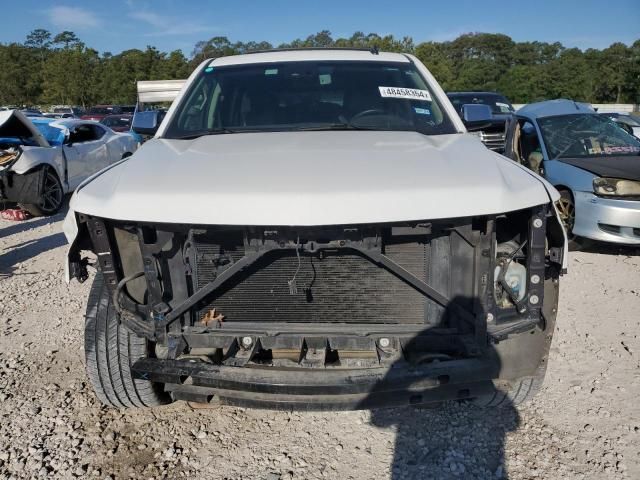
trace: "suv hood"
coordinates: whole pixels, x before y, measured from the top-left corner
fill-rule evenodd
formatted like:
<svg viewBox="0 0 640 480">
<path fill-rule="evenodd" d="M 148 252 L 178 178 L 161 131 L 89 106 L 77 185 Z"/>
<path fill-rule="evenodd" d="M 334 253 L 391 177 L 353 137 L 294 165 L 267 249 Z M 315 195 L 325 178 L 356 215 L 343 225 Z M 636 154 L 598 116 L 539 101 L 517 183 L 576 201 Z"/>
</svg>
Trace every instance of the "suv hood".
<svg viewBox="0 0 640 480">
<path fill-rule="evenodd" d="M 70 205 L 77 212 L 111 219 L 152 222 L 233 225 L 322 225 L 389 222 L 456 217 L 500 213 L 548 203 L 554 189 L 539 177 L 517 164 L 485 148 L 476 137 L 466 134 L 427 136 L 414 132 L 318 131 L 310 132 L 242 133 L 204 136 L 193 140 L 154 139 L 146 143 L 129 159 L 101 173 L 79 188 Z"/>
</svg>

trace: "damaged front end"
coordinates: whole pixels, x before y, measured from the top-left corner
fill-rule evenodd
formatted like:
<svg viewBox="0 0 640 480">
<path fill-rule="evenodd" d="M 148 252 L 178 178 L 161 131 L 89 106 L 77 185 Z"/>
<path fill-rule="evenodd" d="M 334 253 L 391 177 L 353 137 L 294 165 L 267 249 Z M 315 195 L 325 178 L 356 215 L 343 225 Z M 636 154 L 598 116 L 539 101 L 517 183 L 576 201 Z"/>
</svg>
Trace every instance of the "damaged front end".
<svg viewBox="0 0 640 480">
<path fill-rule="evenodd" d="M 18 162 L 23 152 L 21 146 L 10 144 L 3 144 L 0 139 L 0 202 L 21 203 L 36 203 L 39 201 L 46 172 L 42 169 L 35 169 L 22 175 L 12 171 L 12 167 Z"/>
<path fill-rule="evenodd" d="M 18 173 L 12 169 L 23 158 L 25 148 L 50 147 L 49 143 L 31 121 L 19 111 L 11 110 L 0 112 L 0 202 L 23 203 L 35 203 L 39 201 L 45 175 L 44 171 L 35 169 Z"/>
<path fill-rule="evenodd" d="M 155 357 L 139 360 L 132 368 L 137 378 L 162 383 L 174 399 L 280 408 L 328 409 L 414 404 L 482 396 L 499 383 L 534 374 L 544 367 L 555 320 L 558 294 L 557 281 L 563 266 L 564 236 L 551 205 L 546 205 L 504 214 L 429 221 L 317 227 L 214 226 L 140 223 L 110 220 L 71 212 L 64 227 L 70 242 L 68 277 L 87 279 L 87 261 L 80 252 L 92 249 L 122 324 L 155 345 Z"/>
</svg>

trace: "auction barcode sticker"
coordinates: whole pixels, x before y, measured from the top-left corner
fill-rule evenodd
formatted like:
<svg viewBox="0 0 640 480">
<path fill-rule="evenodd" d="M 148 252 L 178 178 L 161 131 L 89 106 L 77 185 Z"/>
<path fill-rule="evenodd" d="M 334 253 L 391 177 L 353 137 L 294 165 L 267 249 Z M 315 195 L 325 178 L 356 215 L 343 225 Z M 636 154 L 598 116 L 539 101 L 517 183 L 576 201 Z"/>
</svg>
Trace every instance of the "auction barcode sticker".
<svg viewBox="0 0 640 480">
<path fill-rule="evenodd" d="M 432 101 L 432 99 L 429 91 L 425 90 L 405 88 L 393 87 L 380 86 L 379 89 L 381 96 L 387 98 L 395 98 L 428 101 Z"/>
</svg>

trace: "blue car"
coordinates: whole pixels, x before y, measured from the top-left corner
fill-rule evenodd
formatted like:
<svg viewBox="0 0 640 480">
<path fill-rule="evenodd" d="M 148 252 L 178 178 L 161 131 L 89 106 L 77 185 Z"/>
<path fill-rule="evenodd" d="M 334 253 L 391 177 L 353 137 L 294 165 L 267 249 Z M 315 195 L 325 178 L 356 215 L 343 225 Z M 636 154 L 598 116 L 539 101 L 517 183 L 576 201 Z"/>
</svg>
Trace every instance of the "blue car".
<svg viewBox="0 0 640 480">
<path fill-rule="evenodd" d="M 507 127 L 505 155 L 527 167 L 543 177 L 557 188 L 562 196 L 557 205 L 572 247 L 579 248 L 582 238 L 628 245 L 640 245 L 640 140 L 627 132 L 608 117 L 598 115 L 590 105 L 567 100 L 553 100 L 526 105 L 517 111 Z"/>
</svg>

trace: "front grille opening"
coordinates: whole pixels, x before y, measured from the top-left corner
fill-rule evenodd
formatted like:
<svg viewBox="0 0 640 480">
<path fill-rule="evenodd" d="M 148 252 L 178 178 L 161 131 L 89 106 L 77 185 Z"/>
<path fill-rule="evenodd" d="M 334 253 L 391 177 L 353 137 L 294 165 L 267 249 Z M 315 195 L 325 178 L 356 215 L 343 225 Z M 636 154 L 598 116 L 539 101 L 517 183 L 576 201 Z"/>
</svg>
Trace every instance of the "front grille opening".
<svg viewBox="0 0 640 480">
<path fill-rule="evenodd" d="M 255 352 L 251 359 L 252 362 L 256 364 L 268 365 L 272 364 L 273 360 L 273 355 L 271 349 L 260 349 L 256 352 Z"/>
<path fill-rule="evenodd" d="M 486 218 L 402 226 L 376 227 L 377 231 L 371 232 L 372 227 L 310 227 L 300 231 L 290 228 L 230 230 L 203 229 L 193 234 L 191 263 L 194 267 L 195 288 L 200 288 L 212 281 L 224 270 L 243 257 L 246 251 L 269 241 L 281 246 L 227 282 L 207 304 L 203 304 L 197 315 L 200 319 L 213 308 L 224 317 L 224 322 L 347 323 L 411 324 L 442 327 L 450 320 L 445 309 L 392 273 L 352 250 L 347 249 L 323 250 L 321 254 L 302 251 L 299 261 L 293 249 L 284 247 L 293 243 L 324 244 L 333 241 L 357 241 L 365 236 L 378 236 L 383 254 L 449 298 L 457 298 L 469 311 L 473 311 L 472 298 L 477 292 L 474 288 L 475 252 L 467 240 L 478 233 L 488 236 Z M 289 284 L 295 277 L 295 289 Z"/>
<path fill-rule="evenodd" d="M 325 359 L 325 366 L 340 366 L 340 359 L 339 354 L 337 350 L 332 349 L 328 348 Z"/>
</svg>

